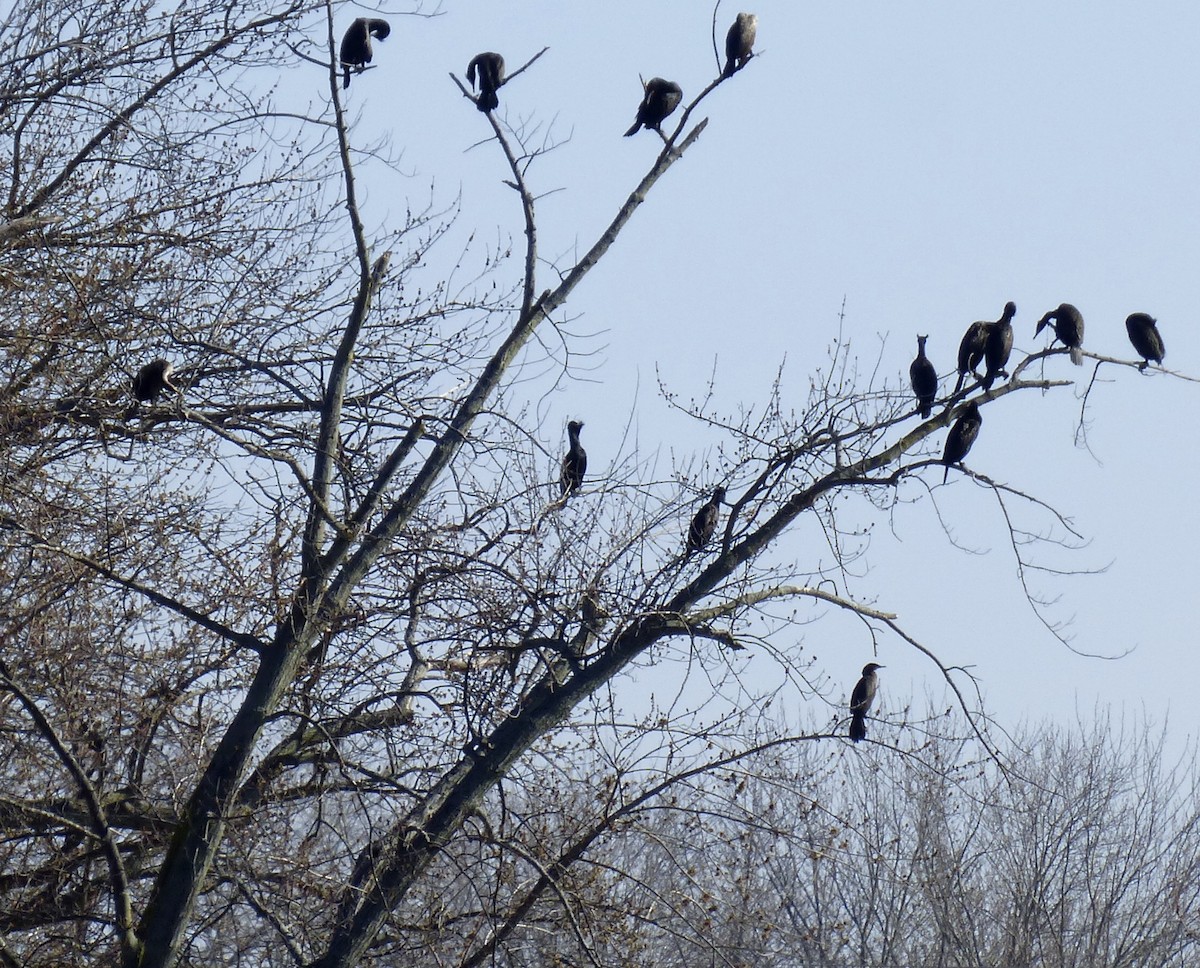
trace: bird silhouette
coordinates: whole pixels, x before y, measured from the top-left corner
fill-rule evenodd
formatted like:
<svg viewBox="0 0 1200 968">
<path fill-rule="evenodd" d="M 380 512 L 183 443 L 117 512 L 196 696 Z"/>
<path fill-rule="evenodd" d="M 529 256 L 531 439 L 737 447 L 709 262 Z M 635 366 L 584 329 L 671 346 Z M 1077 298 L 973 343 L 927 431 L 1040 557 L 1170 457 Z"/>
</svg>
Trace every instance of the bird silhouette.
<svg viewBox="0 0 1200 968">
<path fill-rule="evenodd" d="M 587 457 L 586 452 L 580 443 L 579 436 L 580 431 L 584 425 L 582 421 L 569 421 L 568 426 L 569 448 L 562 461 L 560 476 L 561 495 L 565 499 L 582 485 L 587 465 Z"/>
<path fill-rule="evenodd" d="M 485 52 L 475 56 L 468 65 L 467 78 L 474 91 L 477 77 L 480 94 L 475 102 L 479 110 L 485 112 L 495 110 L 498 106 L 497 89 L 504 84 L 505 66 L 504 58 L 500 54 L 493 52 Z"/>
<path fill-rule="evenodd" d="M 343 87 L 348 88 L 350 84 L 351 67 L 356 68 L 356 72 L 361 73 L 372 59 L 371 37 L 382 40 L 390 34 L 390 25 L 383 19 L 356 18 L 346 32 L 341 42 L 339 55 L 344 71 Z"/>
<path fill-rule="evenodd" d="M 1128 316 L 1126 322 L 1128 336 L 1135 350 L 1145 360 L 1138 369 L 1145 370 L 1152 360 L 1161 366 L 1165 353 L 1164 344 L 1154 318 L 1145 313 L 1135 313 Z"/>
<path fill-rule="evenodd" d="M 943 483 L 947 482 L 950 466 L 963 460 L 969 452 L 977 437 L 982 423 L 982 417 L 977 405 L 973 400 L 963 408 L 956 421 L 952 426 L 946 441 L 942 460 L 946 466 Z"/>
<path fill-rule="evenodd" d="M 1010 357 L 1013 343 L 1013 333 L 1012 320 L 1016 311 L 1016 305 L 1011 301 L 1006 304 L 1002 315 L 999 320 L 989 324 L 984 350 L 985 374 L 980 383 L 986 391 L 990 389 L 997 375 L 1009 376 L 1005 368 Z"/>
<path fill-rule="evenodd" d="M 856 743 L 862 741 L 866 736 L 866 716 L 873 704 L 878 686 L 877 670 L 884 666 L 872 662 L 864 666 L 861 677 L 853 688 L 850 701 L 851 721 L 849 729 L 849 737 Z"/>
<path fill-rule="evenodd" d="M 724 500 L 726 492 L 724 487 L 720 486 L 715 489 L 711 498 L 697 511 L 690 524 L 686 538 L 686 547 L 688 552 L 699 550 L 710 540 L 716 529 L 719 517 L 719 506 Z"/>
<path fill-rule="evenodd" d="M 727 60 L 722 75 L 726 79 L 744 66 L 752 56 L 752 49 L 756 36 L 757 16 L 753 14 L 739 13 L 727 33 L 725 47 Z"/>
<path fill-rule="evenodd" d="M 935 367 L 926 355 L 925 347 L 928 336 L 918 336 L 918 354 L 910 366 L 910 381 L 913 391 L 917 398 L 920 416 L 924 419 L 930 416 L 938 388 L 938 379 Z"/>
<path fill-rule="evenodd" d="M 1071 362 L 1076 365 L 1082 365 L 1083 359 L 1081 348 L 1084 330 L 1084 320 L 1079 310 L 1071 304 L 1063 303 L 1053 310 L 1045 314 L 1038 323 L 1035 332 L 1035 337 L 1048 325 L 1052 326 L 1057 340 L 1061 341 L 1068 349 Z"/>
<path fill-rule="evenodd" d="M 140 403 L 155 403 L 160 395 L 165 389 L 175 393 L 177 389 L 169 380 L 173 372 L 173 364 L 169 361 L 162 358 L 142 366 L 132 380 L 132 389 L 135 399 Z"/>
<path fill-rule="evenodd" d="M 681 88 L 676 84 L 658 77 L 653 77 L 645 85 L 643 98 L 638 108 L 635 123 L 625 134 L 626 137 L 632 136 L 642 127 L 657 130 L 661 133 L 661 124 L 677 107 L 683 98 Z"/>
</svg>

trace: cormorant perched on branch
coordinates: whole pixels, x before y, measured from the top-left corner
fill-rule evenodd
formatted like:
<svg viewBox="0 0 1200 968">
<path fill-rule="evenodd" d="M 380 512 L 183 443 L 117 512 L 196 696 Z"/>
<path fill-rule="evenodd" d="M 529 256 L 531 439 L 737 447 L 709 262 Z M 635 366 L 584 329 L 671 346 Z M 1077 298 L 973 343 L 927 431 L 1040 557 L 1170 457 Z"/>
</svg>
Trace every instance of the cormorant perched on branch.
<svg viewBox="0 0 1200 968">
<path fill-rule="evenodd" d="M 372 59 L 371 36 L 383 41 L 390 33 L 390 27 L 387 21 L 380 19 L 356 18 L 344 34 L 340 47 L 340 58 L 344 73 L 343 87 L 348 88 L 350 84 L 350 70 L 353 65 L 360 74 Z"/>
<path fill-rule="evenodd" d="M 1084 320 L 1079 310 L 1071 304 L 1063 303 L 1057 309 L 1046 313 L 1038 323 L 1035 332 L 1035 337 L 1048 325 L 1052 325 L 1057 339 L 1068 348 L 1071 362 L 1076 365 L 1082 365 L 1083 359 L 1081 348 L 1084 330 Z"/>
<path fill-rule="evenodd" d="M 955 388 L 955 394 L 961 389 L 968 373 L 975 375 L 975 370 L 983 358 L 990 323 L 986 321 L 978 321 L 971 324 L 962 339 L 958 353 L 958 370 L 959 376 Z"/>
<path fill-rule="evenodd" d="M 724 501 L 726 490 L 723 486 L 718 486 L 714 491 L 712 497 L 700 508 L 691 521 L 686 538 L 686 547 L 688 552 L 699 550 L 710 540 L 717 527 L 719 515 L 719 506 Z"/>
<path fill-rule="evenodd" d="M 1163 340 L 1156 326 L 1156 320 L 1145 313 L 1135 313 L 1127 316 L 1126 325 L 1129 338 L 1135 350 L 1145 361 L 1138 367 L 1144 371 L 1152 360 L 1161 366 L 1165 353 Z"/>
<path fill-rule="evenodd" d="M 570 421 L 568 424 L 569 448 L 562 461 L 560 476 L 561 495 L 565 499 L 582 485 L 587 465 L 587 459 L 586 452 L 579 442 L 579 433 L 584 425 L 582 421 Z"/>
<path fill-rule="evenodd" d="M 1015 303 L 1011 302 L 1006 303 L 1002 317 L 989 325 L 984 351 L 984 356 L 986 367 L 985 375 L 981 383 L 985 390 L 990 389 L 997 375 L 1009 376 L 1005 368 L 1011 354 L 1013 339 L 1012 319 L 1016 311 Z"/>
<path fill-rule="evenodd" d="M 723 79 L 730 77 L 744 66 L 752 56 L 752 48 L 756 37 L 757 15 L 740 12 L 727 33 L 725 47 L 727 59 L 722 75 Z"/>
<path fill-rule="evenodd" d="M 950 465 L 961 462 L 969 452 L 978 435 L 982 421 L 981 415 L 976 403 L 972 400 L 962 411 L 950 430 L 944 448 L 943 461 L 946 465 L 943 482 L 946 483 Z"/>
<path fill-rule="evenodd" d="M 917 399 L 921 418 L 926 420 L 931 414 L 932 406 L 937 394 L 938 386 L 938 379 L 935 367 L 927 357 L 925 351 L 927 336 L 918 335 L 918 354 L 910 366 L 910 382 Z"/>
<path fill-rule="evenodd" d="M 990 335 L 994 327 L 1007 321 L 1011 327 L 1011 320 L 1016 310 L 1015 304 L 1009 301 L 1000 320 L 995 322 L 979 321 L 972 323 L 968 328 L 960 344 L 958 355 L 958 367 L 959 377 L 955 387 L 955 394 L 961 389 L 968 373 L 974 373 L 980 362 L 984 360 Z M 1011 331 L 1009 337 L 1009 350 L 1011 350 Z M 997 343 L 997 351 L 1002 347 Z M 1007 363 L 1007 353 L 1003 361 Z"/>
<path fill-rule="evenodd" d="M 173 371 L 173 365 L 169 360 L 159 359 L 141 367 L 132 380 L 132 388 L 135 398 L 139 403 L 150 402 L 155 403 L 163 390 L 177 391 L 176 387 L 169 381 Z"/>
<path fill-rule="evenodd" d="M 869 663 L 862 669 L 862 676 L 856 684 L 852 692 L 850 701 L 851 721 L 849 729 L 849 737 L 856 743 L 866 738 L 866 716 L 873 704 L 878 686 L 877 670 L 884 667 L 876 663 Z"/>
<path fill-rule="evenodd" d="M 635 124 L 625 133 L 626 137 L 632 136 L 642 127 L 659 131 L 662 121 L 672 113 L 682 100 L 682 91 L 678 85 L 659 77 L 653 77 L 645 85 L 643 99 L 638 109 Z"/>
<path fill-rule="evenodd" d="M 504 58 L 500 54 L 493 52 L 485 52 L 474 56 L 467 69 L 467 79 L 475 90 L 476 76 L 478 70 L 478 83 L 480 92 L 476 104 L 479 110 L 485 112 L 495 110 L 498 106 L 497 89 L 504 84 L 505 66 Z"/>
</svg>

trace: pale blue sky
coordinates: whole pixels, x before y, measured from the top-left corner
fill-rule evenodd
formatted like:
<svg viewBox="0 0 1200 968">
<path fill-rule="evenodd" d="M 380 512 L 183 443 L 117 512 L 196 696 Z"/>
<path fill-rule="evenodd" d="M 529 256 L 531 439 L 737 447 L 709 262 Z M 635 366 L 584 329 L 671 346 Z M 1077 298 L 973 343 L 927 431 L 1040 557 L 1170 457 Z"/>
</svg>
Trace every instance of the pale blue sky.
<svg viewBox="0 0 1200 968">
<path fill-rule="evenodd" d="M 715 361 L 718 397 L 727 409 L 761 403 L 782 358 L 801 404 L 812 368 L 823 361 L 845 299 L 843 332 L 864 364 L 903 380 L 921 332 L 940 373 L 949 372 L 962 331 L 974 319 L 994 319 L 1012 298 L 1018 351 L 1043 347 L 1032 335 L 1038 317 L 1064 300 L 1077 304 L 1087 320 L 1085 348 L 1130 358 L 1122 320 L 1134 310 L 1158 317 L 1170 367 L 1200 376 L 1200 351 L 1193 324 L 1200 297 L 1200 137 L 1198 133 L 1200 5 L 1182 2 L 788 2 L 759 3 L 758 58 L 701 106 L 709 129 L 652 194 L 608 257 L 569 305 L 595 370 L 543 401 L 543 440 L 555 451 L 568 417 L 584 418 L 592 473 L 602 473 L 632 415 L 642 452 L 680 450 L 712 442 L 684 437 L 655 394 L 656 369 L 683 396 L 701 394 Z M 1060 596 L 1080 651 L 1134 654 L 1116 663 L 1076 657 L 1043 630 L 1024 603 L 1002 519 L 991 494 L 959 477 L 936 494 L 943 517 L 979 556 L 951 548 L 927 500 L 874 523 L 868 573 L 849 590 L 893 612 L 948 663 L 974 666 L 1000 722 L 1047 715 L 1068 719 L 1100 702 L 1160 716 L 1180 683 L 1200 681 L 1200 658 L 1192 616 L 1200 512 L 1191 492 L 1200 472 L 1195 421 L 1200 385 L 1105 367 L 1089 404 L 1091 454 L 1073 445 L 1079 393 L 1025 394 L 989 408 L 970 466 L 1056 505 L 1093 543 L 1058 566 L 1110 567 L 1103 575 L 1038 581 L 1040 591 Z M 377 48 L 376 68 L 352 83 L 349 100 L 361 135 L 388 133 L 410 175 L 366 179 L 369 221 L 433 197 L 448 202 L 462 191 L 462 231 L 520 241 L 519 209 L 495 146 L 470 147 L 490 130 L 449 80 L 479 50 L 500 50 L 512 70 L 546 45 L 550 51 L 501 93 L 502 115 L 548 125 L 567 142 L 530 172 L 540 201 L 542 255 L 548 257 L 589 246 L 652 160 L 660 144 L 651 132 L 624 139 L 640 96 L 639 74 L 676 80 L 690 97 L 715 76 L 708 5 L 689 0 L 592 4 L 526 0 L 504 4 L 452 0 L 439 19 L 393 18 L 393 35 Z M 833 619 L 807 628 L 804 642 L 849 689 L 871 646 L 860 627 Z M 886 642 L 883 710 L 937 685 L 935 670 L 902 643 Z M 1172 737 L 1196 734 L 1194 703 L 1171 701 Z M 1054 358 L 1049 375 L 1087 380 L 1093 371 Z M 319 101 L 328 82 L 306 67 L 296 78 Z M 720 36 L 738 8 L 721 6 Z"/>
</svg>

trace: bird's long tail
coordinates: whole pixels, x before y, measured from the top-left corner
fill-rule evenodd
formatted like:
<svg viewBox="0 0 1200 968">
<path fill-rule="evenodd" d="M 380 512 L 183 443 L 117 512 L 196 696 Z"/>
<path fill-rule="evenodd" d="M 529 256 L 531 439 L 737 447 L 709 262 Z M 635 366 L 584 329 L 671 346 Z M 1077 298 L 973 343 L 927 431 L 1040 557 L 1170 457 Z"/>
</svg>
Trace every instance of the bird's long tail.
<svg viewBox="0 0 1200 968">
<path fill-rule="evenodd" d="M 1080 347 L 1069 347 L 1069 353 L 1071 361 L 1074 365 L 1081 366 L 1083 363 L 1083 355 Z"/>
<path fill-rule="evenodd" d="M 641 120 L 635 122 L 629 130 L 625 132 L 624 136 L 629 137 L 637 133 L 641 126 Z"/>
<path fill-rule="evenodd" d="M 862 741 L 866 736 L 865 714 L 856 711 L 852 713 L 852 717 L 849 729 L 849 738 L 856 743 Z"/>
</svg>

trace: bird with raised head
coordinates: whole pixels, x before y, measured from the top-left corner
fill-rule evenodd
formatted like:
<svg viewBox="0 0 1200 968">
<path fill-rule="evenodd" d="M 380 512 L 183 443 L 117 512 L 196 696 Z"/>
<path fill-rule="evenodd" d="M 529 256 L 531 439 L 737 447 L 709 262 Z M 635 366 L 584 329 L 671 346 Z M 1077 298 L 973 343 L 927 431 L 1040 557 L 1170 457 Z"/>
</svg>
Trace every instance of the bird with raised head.
<svg viewBox="0 0 1200 968">
<path fill-rule="evenodd" d="M 849 729 L 849 738 L 856 743 L 862 741 L 866 736 L 866 717 L 872 706 L 878 689 L 878 681 L 877 670 L 884 667 L 880 664 L 872 662 L 865 665 L 860 678 L 853 689 L 849 706 L 851 714 L 851 721 Z"/>
<path fill-rule="evenodd" d="M 918 402 L 919 412 L 922 419 L 928 418 L 931 414 L 933 403 L 936 397 L 938 388 L 938 379 L 936 369 L 926 355 L 925 347 L 928 336 L 920 335 L 916 337 L 918 342 L 918 354 L 910 366 L 910 383 Z"/>
<path fill-rule="evenodd" d="M 579 440 L 579 433 L 584 425 L 582 421 L 571 420 L 567 426 L 569 442 L 569 448 L 562 461 L 560 475 L 561 496 L 565 499 L 582 485 L 587 465 L 587 455 Z"/>
<path fill-rule="evenodd" d="M 504 84 L 505 66 L 504 58 L 500 54 L 493 52 L 484 52 L 475 56 L 468 65 L 467 78 L 474 91 L 478 79 L 479 95 L 475 103 L 480 111 L 485 112 L 495 110 L 498 106 L 497 89 Z"/>
<path fill-rule="evenodd" d="M 977 404 L 973 401 L 965 406 L 952 426 L 946 441 L 942 461 L 946 466 L 943 483 L 947 482 L 950 466 L 962 461 L 969 452 L 977 437 L 982 423 L 982 418 Z"/>
<path fill-rule="evenodd" d="M 351 68 L 355 68 L 357 73 L 362 73 L 367 65 L 372 59 L 372 51 L 371 38 L 383 40 L 390 35 L 390 26 L 386 20 L 367 18 L 357 18 L 346 31 L 341 42 L 339 56 L 343 69 L 343 87 L 348 88 L 350 84 Z"/>
<path fill-rule="evenodd" d="M 730 77 L 744 66 L 753 55 L 752 50 L 756 35 L 757 25 L 757 16 L 749 13 L 739 13 L 727 33 L 725 47 L 727 60 L 722 75 L 723 79 Z"/>
<path fill-rule="evenodd" d="M 989 325 L 984 350 L 985 374 L 980 383 L 986 391 L 990 389 L 997 375 L 1009 376 L 1005 368 L 1010 357 L 1013 344 L 1013 332 L 1012 321 L 1016 311 L 1015 303 L 1009 301 L 1005 306 L 1001 318 Z"/>
<path fill-rule="evenodd" d="M 626 137 L 632 136 L 642 127 L 655 130 L 661 134 L 661 124 L 678 106 L 682 99 L 682 92 L 679 85 L 659 77 L 653 77 L 645 84 L 643 98 L 638 108 L 635 123 L 625 134 Z"/>
<path fill-rule="evenodd" d="M 1161 367 L 1165 353 L 1164 344 L 1154 318 L 1145 313 L 1138 312 L 1128 316 L 1126 322 L 1128 336 L 1135 350 L 1145 360 L 1138 369 L 1145 370 L 1151 361 L 1157 362 Z"/>
<path fill-rule="evenodd" d="M 177 388 L 169 381 L 173 371 L 173 363 L 164 359 L 158 359 L 141 367 L 132 379 L 132 390 L 137 403 L 156 403 L 158 398 L 165 389 L 177 393 Z"/>
<path fill-rule="evenodd" d="M 711 498 L 696 512 L 689 526 L 686 538 L 686 547 L 688 552 L 699 550 L 710 540 L 716 529 L 719 518 L 719 508 L 726 495 L 726 489 L 722 486 L 718 486 L 714 491 Z"/>
<path fill-rule="evenodd" d="M 1054 310 L 1046 313 L 1037 324 L 1035 331 L 1035 338 L 1047 326 L 1052 326 L 1057 340 L 1062 342 L 1068 350 L 1071 362 L 1076 365 L 1082 365 L 1083 359 L 1081 348 L 1084 330 L 1084 320 L 1079 310 L 1071 304 L 1063 303 Z"/>
</svg>

